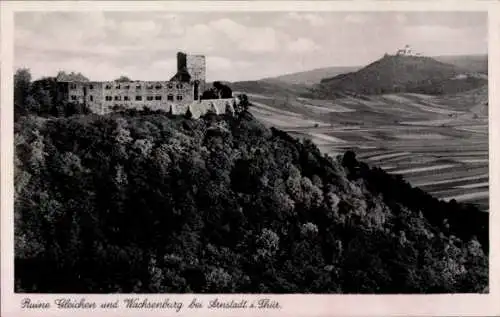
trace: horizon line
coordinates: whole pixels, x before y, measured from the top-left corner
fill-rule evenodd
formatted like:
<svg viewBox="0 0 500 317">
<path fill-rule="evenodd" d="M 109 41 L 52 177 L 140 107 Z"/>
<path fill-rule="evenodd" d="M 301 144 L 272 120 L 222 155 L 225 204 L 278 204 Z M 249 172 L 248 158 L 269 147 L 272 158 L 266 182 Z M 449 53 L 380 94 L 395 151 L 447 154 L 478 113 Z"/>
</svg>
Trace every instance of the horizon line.
<svg viewBox="0 0 500 317">
<path fill-rule="evenodd" d="M 206 82 L 223 81 L 232 83 L 242 81 L 254 81 L 270 79 L 290 75 L 309 72 L 314 71 L 331 68 L 361 68 L 367 66 L 372 62 L 368 62 L 364 65 L 345 65 L 339 66 L 331 65 L 327 66 L 327 65 L 304 70 L 299 71 L 295 71 L 288 73 L 284 73 L 270 76 L 260 77 L 256 79 L 242 79 L 235 81 L 231 81 L 222 79 L 214 80 L 206 80 Z M 428 55 L 423 54 L 419 57 L 449 57 L 456 56 L 456 57 L 463 56 L 461 57 L 470 56 L 488 56 L 488 52 L 484 53 L 466 53 L 450 54 Z M 125 74 L 119 74 L 116 79 L 98 80 L 89 80 L 89 82 L 112 82 L 117 80 L 121 76 L 130 77 Z M 68 73 L 78 73 L 86 77 L 84 73 L 80 71 L 72 70 L 62 70 L 62 69 L 57 72 L 62 71 Z M 32 79 L 32 81 L 40 80 L 46 78 L 57 77 L 57 74 L 52 76 L 50 75 L 46 75 L 35 78 L 37 79 Z M 137 81 L 149 81 L 153 82 L 168 81 L 170 80 L 154 80 L 134 79 L 130 82 Z M 25 69 L 31 70 L 31 67 L 27 66 L 19 66 L 14 70 Z M 191 55 L 200 56 L 198 55 L 207 56 L 202 54 L 188 54 Z M 372 61 L 373 62 L 381 58 L 379 58 Z M 185 53 L 180 51 L 177 53 Z M 385 54 L 392 55 L 386 52 Z"/>
</svg>

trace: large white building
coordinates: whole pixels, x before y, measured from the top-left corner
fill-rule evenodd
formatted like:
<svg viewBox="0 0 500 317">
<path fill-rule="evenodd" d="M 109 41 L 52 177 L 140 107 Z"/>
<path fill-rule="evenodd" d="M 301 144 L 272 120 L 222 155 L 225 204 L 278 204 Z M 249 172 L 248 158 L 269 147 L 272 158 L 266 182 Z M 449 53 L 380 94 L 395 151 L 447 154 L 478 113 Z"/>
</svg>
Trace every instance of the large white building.
<svg viewBox="0 0 500 317">
<path fill-rule="evenodd" d="M 396 53 L 396 55 L 401 56 L 419 56 L 422 54 L 414 52 L 411 48 L 410 45 L 407 44 L 403 49 L 398 49 Z"/>
</svg>

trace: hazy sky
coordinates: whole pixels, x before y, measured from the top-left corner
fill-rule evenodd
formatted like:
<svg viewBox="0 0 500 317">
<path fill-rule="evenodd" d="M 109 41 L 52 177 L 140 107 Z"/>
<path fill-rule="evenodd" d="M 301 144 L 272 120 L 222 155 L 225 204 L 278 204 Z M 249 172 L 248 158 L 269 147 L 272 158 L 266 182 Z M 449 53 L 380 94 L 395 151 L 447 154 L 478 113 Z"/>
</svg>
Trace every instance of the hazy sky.
<svg viewBox="0 0 500 317">
<path fill-rule="evenodd" d="M 92 80 L 111 80 L 123 75 L 140 80 L 168 80 L 176 71 L 175 52 L 182 50 L 188 53 L 207 55 L 207 80 L 248 80 L 329 66 L 353 66 L 364 65 L 378 59 L 386 52 L 392 52 L 406 44 L 427 55 L 478 54 L 487 53 L 487 13 L 449 12 L 371 12 L 266 12 L 182 13 L 160 12 L 22 12 L 15 15 L 15 66 L 30 68 L 34 78 L 54 75 L 60 70 L 81 72 Z"/>
</svg>

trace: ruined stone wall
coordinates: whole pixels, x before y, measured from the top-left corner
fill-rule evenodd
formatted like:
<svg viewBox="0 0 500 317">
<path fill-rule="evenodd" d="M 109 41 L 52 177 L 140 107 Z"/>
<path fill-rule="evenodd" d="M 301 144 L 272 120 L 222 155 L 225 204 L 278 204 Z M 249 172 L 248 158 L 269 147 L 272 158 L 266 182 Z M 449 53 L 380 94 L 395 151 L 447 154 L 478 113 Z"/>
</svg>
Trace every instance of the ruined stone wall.
<svg viewBox="0 0 500 317">
<path fill-rule="evenodd" d="M 141 109 L 147 107 L 153 110 L 162 110 L 169 111 L 172 105 L 179 109 L 174 110 L 185 113 L 188 107 L 182 105 L 187 105 L 198 99 L 206 89 L 206 84 L 205 80 L 206 72 L 206 67 L 205 56 L 201 55 L 190 55 L 180 52 L 177 55 L 178 71 L 184 70 L 188 72 L 191 78 L 189 82 L 175 80 L 167 81 L 145 81 L 123 82 L 108 81 L 104 82 L 60 82 L 60 98 L 67 101 L 86 104 L 92 112 L 102 114 L 111 112 L 114 107 Z"/>
<path fill-rule="evenodd" d="M 57 91 L 56 100 L 57 102 L 68 101 L 69 99 L 69 83 L 67 82 L 57 82 Z"/>
<path fill-rule="evenodd" d="M 102 106 L 102 105 L 104 101 L 104 94 L 103 83 L 101 82 L 91 82 L 87 84 L 87 92 L 85 98 L 85 103 L 90 110 L 95 113 L 103 113 Z"/>
<path fill-rule="evenodd" d="M 199 81 L 199 96 L 205 91 L 206 87 L 206 63 L 205 56 L 201 55 L 186 55 L 186 66 L 187 70 L 191 76 L 191 81 Z"/>
<path fill-rule="evenodd" d="M 136 109 L 141 110 L 146 107 L 152 110 L 163 110 L 178 115 L 185 115 L 189 109 L 194 119 L 212 111 L 217 114 L 222 114 L 228 111 L 234 112 L 234 105 L 238 102 L 234 98 L 228 99 L 198 100 L 195 95 L 195 88 L 197 84 L 197 96 L 201 96 L 206 88 L 206 66 L 205 55 L 189 55 L 179 52 L 177 56 L 178 71 L 185 70 L 190 74 L 190 82 L 183 82 L 175 80 L 167 81 L 144 81 L 122 82 L 111 81 L 101 82 L 61 82 L 62 99 L 86 104 L 92 112 L 103 114 L 112 112 L 115 107 L 119 109 Z"/>
<path fill-rule="evenodd" d="M 141 110 L 146 107 L 152 110 L 159 110 L 170 112 L 175 115 L 185 115 L 189 109 L 193 118 L 198 118 L 209 112 L 217 114 L 223 114 L 227 112 L 235 112 L 235 106 L 238 102 L 238 98 L 218 99 L 194 100 L 193 91 L 194 88 L 192 83 L 188 83 L 157 81 L 145 81 L 126 82 L 120 83 L 112 81 L 107 82 L 61 83 L 61 88 L 62 96 L 73 102 L 85 103 L 93 113 L 104 114 L 112 112 L 115 106 L 120 108 Z M 136 99 L 140 96 L 140 100 Z"/>
<path fill-rule="evenodd" d="M 190 104 L 175 104 L 177 105 L 172 105 L 170 109 L 171 113 L 175 115 L 185 115 L 190 106 Z"/>
<path fill-rule="evenodd" d="M 85 104 L 91 111 L 97 113 L 101 113 L 101 107 L 103 99 L 102 87 L 102 83 L 98 82 L 62 82 L 58 84 L 59 89 L 58 94 L 58 101 L 65 101 L 73 103 Z"/>
<path fill-rule="evenodd" d="M 68 96 L 69 100 L 86 104 L 93 112 L 102 114 L 111 112 L 114 106 L 128 108 L 142 109 L 145 107 L 155 110 L 163 110 L 168 111 L 171 104 L 187 104 L 193 102 L 194 98 L 194 86 L 190 83 L 171 82 L 161 81 L 146 81 L 124 82 L 120 83 L 112 81 L 100 82 L 78 83 L 72 86 L 71 82 L 68 87 L 74 87 L 69 92 Z"/>
<path fill-rule="evenodd" d="M 86 84 L 87 83 L 81 82 L 69 82 L 67 88 L 68 86 L 68 102 L 77 103 L 84 103 L 85 99 L 84 89 Z"/>
<path fill-rule="evenodd" d="M 191 76 L 192 81 L 196 80 L 204 82 L 206 77 L 206 67 L 205 56 L 201 55 L 187 55 L 186 58 L 186 67 L 188 71 Z"/>
<path fill-rule="evenodd" d="M 198 118 L 209 112 L 211 112 L 219 115 L 224 114 L 228 111 L 234 114 L 235 110 L 234 107 L 237 101 L 236 98 L 229 98 L 227 99 L 208 99 L 195 102 L 191 103 L 189 106 L 193 118 Z"/>
</svg>

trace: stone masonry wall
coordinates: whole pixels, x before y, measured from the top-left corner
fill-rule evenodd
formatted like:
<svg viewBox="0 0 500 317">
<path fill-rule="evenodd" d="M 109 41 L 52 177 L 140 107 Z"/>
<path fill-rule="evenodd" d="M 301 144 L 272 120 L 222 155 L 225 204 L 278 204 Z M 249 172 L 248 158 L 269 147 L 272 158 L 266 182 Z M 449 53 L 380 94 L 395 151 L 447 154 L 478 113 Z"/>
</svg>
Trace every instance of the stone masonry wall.
<svg viewBox="0 0 500 317">
<path fill-rule="evenodd" d="M 206 87 L 206 63 L 205 56 L 201 55 L 186 55 L 186 67 L 188 71 L 191 76 L 191 81 L 199 81 L 199 89 L 198 94 L 201 95 L 205 91 Z"/>
<path fill-rule="evenodd" d="M 234 112 L 234 107 L 238 102 L 236 98 L 221 99 L 193 100 L 193 85 L 189 83 L 151 81 L 147 82 L 138 81 L 121 83 L 113 82 L 102 82 L 68 83 L 69 101 L 84 103 L 88 106 L 91 111 L 98 114 L 104 114 L 112 112 L 114 107 L 117 106 L 121 108 L 142 110 L 145 106 L 152 110 L 162 110 L 177 115 L 185 115 L 189 109 L 193 118 L 198 118 L 206 113 L 211 112 L 218 114 L 223 114 L 227 111 Z M 178 96 L 182 98 L 177 101 Z M 141 100 L 137 100 L 138 95 Z M 174 100 L 169 100 L 170 96 Z"/>
<path fill-rule="evenodd" d="M 90 82 L 87 86 L 87 92 L 85 100 L 86 104 L 92 112 L 97 113 L 102 113 L 102 107 L 104 100 L 103 87 L 103 83 L 101 82 Z"/>
<path fill-rule="evenodd" d="M 69 102 L 78 103 L 83 103 L 85 95 L 84 94 L 84 88 L 86 84 L 87 83 L 81 82 L 70 82 L 68 85 L 68 95 L 69 99 L 68 100 Z"/>
<path fill-rule="evenodd" d="M 76 96 L 76 102 L 85 102 L 93 112 L 101 114 L 111 112 L 114 106 L 129 108 L 142 109 L 144 106 L 154 110 L 163 110 L 168 111 L 171 104 L 185 104 L 193 102 L 194 98 L 193 93 L 193 85 L 189 83 L 157 81 L 151 81 L 145 82 L 141 81 L 120 83 L 119 82 L 108 82 L 75 83 L 77 87 L 70 91 L 70 96 Z"/>
<path fill-rule="evenodd" d="M 112 112 L 114 108 L 131 108 L 141 110 L 145 107 L 154 110 L 170 111 L 174 114 L 185 114 L 189 108 L 195 118 L 210 111 L 221 114 L 226 112 L 226 108 L 234 110 L 233 106 L 235 99 L 197 100 L 199 96 L 205 91 L 206 61 L 204 55 L 188 55 L 179 51 L 177 55 L 178 71 L 183 69 L 189 73 L 191 77 L 190 82 L 180 81 L 144 81 L 122 82 L 111 81 L 101 82 L 60 82 L 60 99 L 86 104 L 93 113 L 103 114 Z"/>
<path fill-rule="evenodd" d="M 190 110 L 194 119 L 198 118 L 209 112 L 212 112 L 219 115 L 221 114 L 225 114 L 227 110 L 233 113 L 235 112 L 234 106 L 237 102 L 236 98 L 230 98 L 226 99 L 212 99 L 202 100 L 198 102 L 194 102 L 189 105 Z"/>
<path fill-rule="evenodd" d="M 186 60 L 186 67 L 188 71 L 191 76 L 191 80 L 205 81 L 206 71 L 206 67 L 205 56 L 201 55 L 187 55 Z"/>
</svg>

